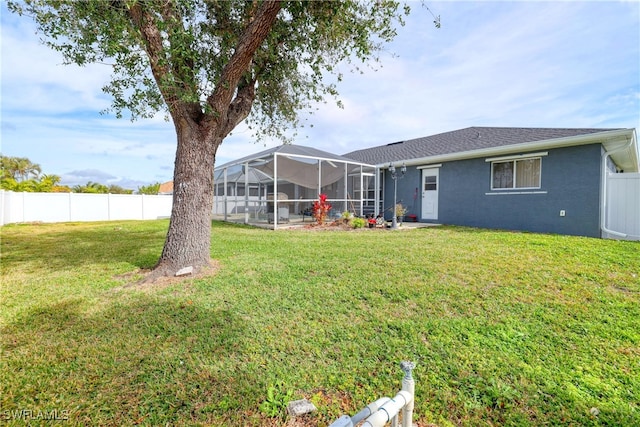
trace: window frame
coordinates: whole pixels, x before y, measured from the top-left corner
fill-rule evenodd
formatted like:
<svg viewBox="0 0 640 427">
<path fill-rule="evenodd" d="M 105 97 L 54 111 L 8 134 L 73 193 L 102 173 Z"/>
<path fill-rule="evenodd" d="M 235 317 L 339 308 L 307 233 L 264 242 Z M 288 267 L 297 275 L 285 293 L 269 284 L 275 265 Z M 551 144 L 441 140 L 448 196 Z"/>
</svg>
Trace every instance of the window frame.
<svg viewBox="0 0 640 427">
<path fill-rule="evenodd" d="M 547 156 L 546 152 L 542 153 L 534 153 L 526 155 L 513 156 L 496 158 L 486 159 L 487 162 L 491 162 L 490 173 L 490 185 L 491 191 L 507 191 L 534 190 L 542 189 L 542 157 Z M 538 160 L 539 162 L 538 179 L 537 186 L 518 187 L 517 176 L 518 166 L 518 162 L 527 161 L 530 160 Z M 494 172 L 496 164 L 501 164 L 504 163 L 512 163 L 512 187 L 494 187 Z"/>
<path fill-rule="evenodd" d="M 434 175 L 428 175 L 424 177 L 425 179 L 423 183 L 423 191 L 437 191 L 438 189 L 438 177 Z M 433 178 L 433 181 L 429 180 L 431 178 Z M 428 185 L 431 188 L 427 188 Z M 430 182 L 427 182 L 428 179 Z"/>
</svg>

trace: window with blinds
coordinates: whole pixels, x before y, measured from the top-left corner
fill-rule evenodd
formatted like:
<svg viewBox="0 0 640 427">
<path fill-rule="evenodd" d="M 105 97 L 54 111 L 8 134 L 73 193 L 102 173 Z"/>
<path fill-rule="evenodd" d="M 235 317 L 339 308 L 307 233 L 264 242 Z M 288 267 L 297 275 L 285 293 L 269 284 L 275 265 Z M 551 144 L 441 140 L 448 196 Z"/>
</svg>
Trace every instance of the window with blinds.
<svg viewBox="0 0 640 427">
<path fill-rule="evenodd" d="M 492 162 L 491 172 L 492 174 L 492 189 L 535 189 L 541 187 L 541 157 L 530 158 L 514 160 Z"/>
</svg>

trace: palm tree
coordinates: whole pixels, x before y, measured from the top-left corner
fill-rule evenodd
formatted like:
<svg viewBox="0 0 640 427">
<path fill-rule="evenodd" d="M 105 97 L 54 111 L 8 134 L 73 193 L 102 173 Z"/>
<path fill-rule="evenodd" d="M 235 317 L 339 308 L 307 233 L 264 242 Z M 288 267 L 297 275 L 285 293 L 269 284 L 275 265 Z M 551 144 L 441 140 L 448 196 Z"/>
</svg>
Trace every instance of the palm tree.
<svg viewBox="0 0 640 427">
<path fill-rule="evenodd" d="M 16 158 L 15 173 L 17 174 L 16 179 L 19 181 L 23 181 L 29 179 L 29 177 L 37 178 L 41 172 L 41 168 L 39 164 L 32 163 L 28 158 Z"/>
<path fill-rule="evenodd" d="M 5 155 L 0 155 L 0 171 L 1 175 L 0 178 L 4 179 L 13 178 L 13 174 L 11 172 L 11 157 L 3 156 Z"/>
<path fill-rule="evenodd" d="M 42 192 L 51 192 L 56 185 L 61 181 L 61 177 L 57 175 L 53 174 L 43 174 L 40 178 L 38 185 L 37 191 Z"/>
<path fill-rule="evenodd" d="M 112 194 L 132 194 L 133 190 L 126 189 L 117 185 L 113 184 L 108 187 L 108 192 Z"/>
<path fill-rule="evenodd" d="M 157 195 L 159 191 L 160 187 L 160 182 L 155 182 L 157 183 L 138 187 L 137 194 L 153 195 Z"/>
<path fill-rule="evenodd" d="M 10 176 L 19 182 L 27 180 L 30 177 L 37 178 L 41 172 L 41 168 L 39 164 L 32 163 L 28 158 L 11 157 L 1 156 L 2 176 L 5 177 Z"/>
<path fill-rule="evenodd" d="M 109 192 L 108 187 L 102 184 L 89 181 L 86 185 L 77 185 L 73 187 L 73 192 L 78 193 L 100 193 L 105 194 Z"/>
</svg>

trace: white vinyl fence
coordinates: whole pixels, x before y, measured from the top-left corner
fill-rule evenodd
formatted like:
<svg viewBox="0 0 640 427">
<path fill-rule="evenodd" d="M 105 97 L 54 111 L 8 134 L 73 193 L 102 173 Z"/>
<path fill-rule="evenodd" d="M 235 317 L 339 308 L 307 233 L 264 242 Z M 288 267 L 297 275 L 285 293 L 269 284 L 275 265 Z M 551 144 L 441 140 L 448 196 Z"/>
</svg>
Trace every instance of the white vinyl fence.
<svg viewBox="0 0 640 427">
<path fill-rule="evenodd" d="M 57 193 L 41 193 L 15 192 L 0 190 L 0 225 L 29 222 L 72 222 L 123 220 L 142 220 L 169 217 L 171 213 L 172 201 L 172 195 L 133 195 L 111 194 Z"/>
<path fill-rule="evenodd" d="M 606 228 L 616 233 L 605 237 L 621 238 L 629 240 L 640 240 L 640 173 L 619 173 L 617 174 L 610 174 L 607 178 L 607 192 L 606 196 L 607 200 L 606 219 Z"/>
</svg>

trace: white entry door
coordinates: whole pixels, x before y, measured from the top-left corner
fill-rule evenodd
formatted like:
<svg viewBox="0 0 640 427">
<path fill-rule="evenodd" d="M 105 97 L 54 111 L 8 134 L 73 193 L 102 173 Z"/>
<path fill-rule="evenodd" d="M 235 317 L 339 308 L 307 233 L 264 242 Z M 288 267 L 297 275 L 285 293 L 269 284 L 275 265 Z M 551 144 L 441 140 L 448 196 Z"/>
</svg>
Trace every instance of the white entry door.
<svg viewBox="0 0 640 427">
<path fill-rule="evenodd" d="M 427 220 L 438 220 L 438 203 L 439 169 L 434 168 L 432 169 L 423 169 L 422 174 L 422 219 Z"/>
</svg>

